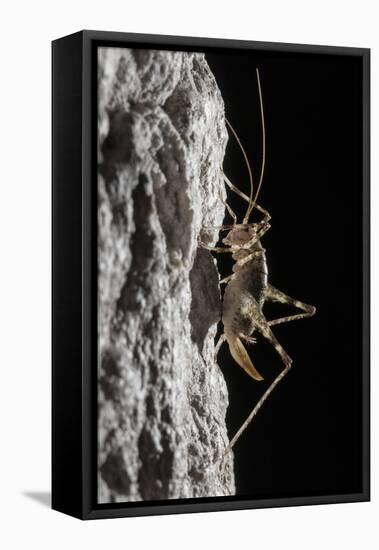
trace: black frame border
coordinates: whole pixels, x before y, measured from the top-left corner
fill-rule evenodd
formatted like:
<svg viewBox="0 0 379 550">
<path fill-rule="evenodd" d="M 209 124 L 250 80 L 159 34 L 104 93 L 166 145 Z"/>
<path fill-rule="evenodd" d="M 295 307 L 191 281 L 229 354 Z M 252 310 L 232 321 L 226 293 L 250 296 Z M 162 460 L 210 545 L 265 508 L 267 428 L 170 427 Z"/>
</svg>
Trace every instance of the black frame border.
<svg viewBox="0 0 379 550">
<path fill-rule="evenodd" d="M 53 297 L 53 508 L 83 519 L 91 519 L 245 509 L 366 501 L 370 500 L 370 50 L 362 48 L 258 42 L 253 41 L 95 31 L 86 30 L 53 42 L 53 237 Z M 362 367 L 363 371 L 363 489 L 361 493 L 261 499 L 242 497 L 218 497 L 110 504 L 97 504 L 97 370 L 94 366 L 97 361 L 97 201 L 96 187 L 97 135 L 97 48 L 102 45 L 120 47 L 155 47 L 161 49 L 202 50 L 213 49 L 255 50 L 315 54 L 324 54 L 357 56 L 362 58 L 363 76 L 362 80 L 363 150 L 363 223 L 362 227 L 363 255 Z M 62 466 L 64 462 L 60 457 L 64 450 L 58 434 L 66 425 L 68 404 L 64 405 L 59 398 L 58 378 L 64 367 L 64 360 L 57 358 L 59 340 L 63 337 L 54 332 L 54 320 L 60 312 L 56 294 L 63 288 L 70 291 L 64 274 L 58 271 L 54 253 L 60 245 L 59 219 L 56 200 L 59 175 L 58 148 L 60 141 L 56 128 L 59 107 L 56 99 L 58 84 L 64 85 L 63 78 L 54 77 L 54 68 L 59 69 L 54 52 L 64 48 L 64 41 L 75 40 L 81 57 L 81 85 L 82 93 L 77 105 L 81 118 L 81 164 L 76 168 L 81 187 L 81 235 L 67 235 L 67 240 L 80 238 L 82 247 L 81 270 L 75 265 L 76 289 L 81 288 L 81 352 L 77 362 L 81 367 L 69 371 L 69 384 L 76 388 L 76 395 L 80 397 L 79 435 L 68 449 L 80 475 L 80 485 L 72 495 L 73 502 L 69 502 L 69 496 L 61 497 L 66 480 Z M 67 129 L 66 139 L 72 137 Z"/>
</svg>

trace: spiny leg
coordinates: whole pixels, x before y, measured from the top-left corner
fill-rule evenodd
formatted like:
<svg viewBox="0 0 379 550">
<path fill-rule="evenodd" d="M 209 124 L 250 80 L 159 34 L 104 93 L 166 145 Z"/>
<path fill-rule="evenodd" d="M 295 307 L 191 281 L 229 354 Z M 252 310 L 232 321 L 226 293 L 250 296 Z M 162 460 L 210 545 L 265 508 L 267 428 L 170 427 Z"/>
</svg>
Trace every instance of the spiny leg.
<svg viewBox="0 0 379 550">
<path fill-rule="evenodd" d="M 224 180 L 228 187 L 239 196 L 246 201 L 250 203 L 250 198 L 244 193 L 238 189 L 239 188 L 235 186 L 226 175 L 227 174 L 223 173 Z"/>
<path fill-rule="evenodd" d="M 315 307 L 292 298 L 288 296 L 271 285 L 269 285 L 266 291 L 265 300 L 275 302 L 279 302 L 284 304 L 291 305 L 295 307 L 304 311 L 304 313 L 287 316 L 272 320 L 268 322 L 269 326 L 277 325 L 291 321 L 297 320 L 313 316 L 316 311 Z"/>
<path fill-rule="evenodd" d="M 221 191 L 220 193 L 220 198 L 223 204 L 234 221 L 234 225 L 237 224 L 237 216 L 225 199 L 222 196 Z"/>
<path fill-rule="evenodd" d="M 285 365 L 290 364 L 292 360 L 278 341 L 271 329 L 268 322 L 265 318 L 257 303 L 254 308 L 255 310 L 253 314 L 253 323 L 256 329 L 261 333 L 263 337 L 267 339 L 275 349 L 280 356 L 282 360 Z"/>
<path fill-rule="evenodd" d="M 234 446 L 242 434 L 246 429 L 256 415 L 263 404 L 278 384 L 284 377 L 287 374 L 291 367 L 291 363 L 288 363 L 284 369 L 275 379 L 263 395 L 254 408 L 230 442 L 224 451 L 223 456 L 226 456 Z"/>
<path fill-rule="evenodd" d="M 254 311 L 253 316 L 255 328 L 260 331 L 263 336 L 273 345 L 281 357 L 285 367 L 275 379 L 264 393 L 260 399 L 226 448 L 223 454 L 224 458 L 229 451 L 230 451 L 256 415 L 266 400 L 278 384 L 290 370 L 292 361 L 284 349 L 280 344 L 271 330 L 267 321 L 264 317 L 257 304 Z"/>
<path fill-rule="evenodd" d="M 205 243 L 202 242 L 199 237 L 198 242 L 198 244 L 203 248 L 212 252 L 219 253 L 232 253 L 237 252 L 235 248 L 224 247 L 214 247 Z M 219 280 L 219 284 L 223 284 L 228 282 L 232 279 L 235 274 L 233 272 L 232 274 L 225 278 L 220 281 Z"/>
<path fill-rule="evenodd" d="M 226 173 L 223 173 L 224 179 L 225 182 L 230 189 L 243 199 L 248 202 L 250 202 L 250 198 L 244 193 L 237 188 L 229 179 L 225 174 Z M 255 208 L 263 214 L 265 215 L 266 221 L 270 221 L 271 217 L 268 211 L 259 205 L 255 203 Z"/>
<path fill-rule="evenodd" d="M 206 227 L 203 229 L 214 230 L 229 230 L 234 228 L 239 225 L 245 226 L 247 224 L 238 224 L 237 221 L 237 216 L 231 207 L 227 202 L 222 195 L 221 190 L 219 191 L 220 199 L 223 204 L 230 215 L 233 219 L 234 223 L 232 225 L 230 224 L 223 225 L 217 226 L 212 226 Z M 247 196 L 246 195 L 246 199 L 249 200 Z"/>
<path fill-rule="evenodd" d="M 248 336 L 242 335 L 239 336 L 247 342 L 252 344 L 256 344 L 257 341 L 256 338 Z"/>
<path fill-rule="evenodd" d="M 222 345 L 226 338 L 225 333 L 221 334 L 215 347 L 214 352 L 214 363 L 217 363 L 217 356 Z"/>
</svg>

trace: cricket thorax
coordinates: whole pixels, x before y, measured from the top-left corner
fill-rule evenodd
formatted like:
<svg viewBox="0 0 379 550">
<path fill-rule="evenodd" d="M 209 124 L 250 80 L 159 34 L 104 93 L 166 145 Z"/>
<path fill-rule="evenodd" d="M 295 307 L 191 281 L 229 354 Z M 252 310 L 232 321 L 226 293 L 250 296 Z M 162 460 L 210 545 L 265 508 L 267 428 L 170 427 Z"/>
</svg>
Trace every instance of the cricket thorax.
<svg viewBox="0 0 379 550">
<path fill-rule="evenodd" d="M 236 247 L 247 246 L 256 239 L 256 232 L 255 227 L 252 225 L 247 227 L 243 227 L 233 228 L 222 241 L 223 243 L 232 247 Z"/>
</svg>

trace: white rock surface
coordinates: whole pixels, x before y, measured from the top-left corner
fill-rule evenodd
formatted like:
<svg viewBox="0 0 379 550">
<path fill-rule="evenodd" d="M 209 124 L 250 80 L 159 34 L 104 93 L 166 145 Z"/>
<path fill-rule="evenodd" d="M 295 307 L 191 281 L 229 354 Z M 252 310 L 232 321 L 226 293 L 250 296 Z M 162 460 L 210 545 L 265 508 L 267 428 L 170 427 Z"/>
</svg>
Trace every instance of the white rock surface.
<svg viewBox="0 0 379 550">
<path fill-rule="evenodd" d="M 103 48 L 99 50 L 98 111 L 99 144 L 98 207 L 98 263 L 99 269 L 98 320 L 99 342 L 98 499 L 100 503 L 229 495 L 235 492 L 232 453 L 220 468 L 217 461 L 228 442 L 225 421 L 228 399 L 225 381 L 219 368 L 213 364 L 214 339 L 220 314 L 220 298 L 217 269 L 210 253 L 197 247 L 197 239 L 202 226 L 221 224 L 225 211 L 219 195 L 224 192 L 221 169 L 227 137 L 222 97 L 203 54 L 180 52 Z"/>
</svg>

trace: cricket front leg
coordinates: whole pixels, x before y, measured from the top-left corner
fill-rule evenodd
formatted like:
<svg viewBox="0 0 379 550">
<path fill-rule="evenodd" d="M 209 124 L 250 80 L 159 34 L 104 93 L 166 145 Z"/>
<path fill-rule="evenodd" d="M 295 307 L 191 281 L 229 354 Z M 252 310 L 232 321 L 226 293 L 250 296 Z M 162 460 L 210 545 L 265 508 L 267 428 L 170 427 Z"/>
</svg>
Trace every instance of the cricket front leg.
<svg viewBox="0 0 379 550">
<path fill-rule="evenodd" d="M 227 186 L 236 194 L 249 203 L 250 203 L 250 198 L 244 193 L 237 188 L 229 179 L 224 172 L 223 177 L 224 175 L 224 180 Z M 256 203 L 254 207 L 264 215 L 264 218 L 263 222 L 266 223 L 271 219 L 271 216 L 268 211 Z"/>
<path fill-rule="evenodd" d="M 218 340 L 214 350 L 214 363 L 217 364 L 217 357 L 220 349 L 222 345 L 226 339 L 226 336 L 223 332 L 223 334 L 221 334 Z"/>
</svg>

